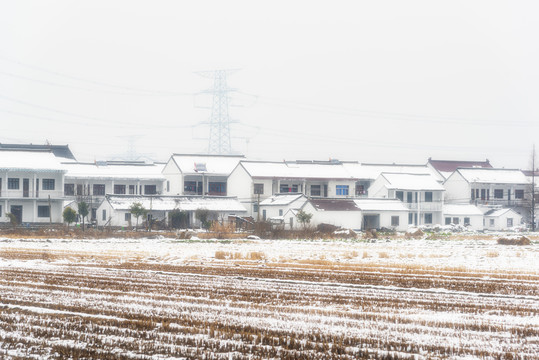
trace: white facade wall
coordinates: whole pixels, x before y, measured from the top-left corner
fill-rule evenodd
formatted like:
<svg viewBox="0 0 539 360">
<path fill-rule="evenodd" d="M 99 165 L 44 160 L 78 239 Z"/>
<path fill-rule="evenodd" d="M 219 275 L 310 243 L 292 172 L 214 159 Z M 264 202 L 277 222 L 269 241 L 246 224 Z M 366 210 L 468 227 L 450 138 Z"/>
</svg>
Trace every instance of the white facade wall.
<svg viewBox="0 0 539 360">
<path fill-rule="evenodd" d="M 469 218 L 469 225 L 468 229 L 473 230 L 481 230 L 484 228 L 483 221 L 484 218 L 483 215 L 479 215 L 473 214 L 474 215 L 460 214 L 444 214 L 444 221 L 441 225 L 448 225 L 447 222 L 448 220 L 452 224 L 464 226 L 465 224 L 465 218 Z"/>
<path fill-rule="evenodd" d="M 457 171 L 454 171 L 443 184 L 446 190 L 445 198 L 447 203 L 456 204 L 469 204 L 471 199 L 470 200 L 471 191 L 470 185 L 466 179 Z"/>
<path fill-rule="evenodd" d="M 361 229 L 362 221 L 362 216 L 361 211 L 319 211 L 314 208 L 310 203 L 307 203 L 302 210 L 308 213 L 313 214 L 311 221 L 311 225 L 316 226 L 320 224 L 328 224 L 349 229 Z"/>
<path fill-rule="evenodd" d="M 512 210 L 510 210 L 499 216 L 485 216 L 485 223 L 484 228 L 488 230 L 495 231 L 500 231 L 504 230 L 521 225 L 522 221 L 522 216 Z M 508 226 L 508 219 L 512 219 L 513 226 Z"/>
<path fill-rule="evenodd" d="M 361 213 L 363 215 L 378 215 L 380 223 L 380 228 L 384 228 L 393 229 L 397 231 L 405 231 L 409 228 L 408 219 L 408 211 L 366 211 Z M 392 226 L 392 217 L 397 216 L 399 219 L 399 226 Z"/>
<path fill-rule="evenodd" d="M 165 178 L 165 189 L 167 188 L 166 185 L 168 181 L 168 191 L 165 191 L 166 195 L 182 195 L 184 187 L 183 186 L 183 179 L 182 174 L 180 170 L 172 158 L 168 162 L 163 169 L 162 173 Z"/>
<path fill-rule="evenodd" d="M 62 223 L 64 175 L 62 171 L 33 171 L 29 170 L 27 171 L 2 171 L 0 174 L 1 181 L 0 202 L 0 222 L 9 222 L 9 218 L 5 216 L 5 213 L 21 211 L 20 222 L 25 223 Z M 18 188 L 10 188 L 10 181 L 13 185 L 16 181 L 11 181 L 8 179 L 18 179 Z M 41 207 L 46 208 L 47 216 L 37 210 Z M 53 186 L 54 188 L 44 189 L 44 178 L 49 187 Z"/>
</svg>

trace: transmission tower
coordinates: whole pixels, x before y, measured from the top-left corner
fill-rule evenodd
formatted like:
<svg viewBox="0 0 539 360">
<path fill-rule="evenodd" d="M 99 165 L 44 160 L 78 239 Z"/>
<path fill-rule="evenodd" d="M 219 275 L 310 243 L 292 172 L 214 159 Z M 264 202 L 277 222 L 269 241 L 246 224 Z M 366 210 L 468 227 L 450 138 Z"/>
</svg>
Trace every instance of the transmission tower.
<svg viewBox="0 0 539 360">
<path fill-rule="evenodd" d="M 216 71 L 199 72 L 198 74 L 205 77 L 214 79 L 214 84 L 213 88 L 202 92 L 207 94 L 211 94 L 213 98 L 212 100 L 211 115 L 209 122 L 204 122 L 210 125 L 210 131 L 208 149 L 209 154 L 232 154 L 230 128 L 231 121 L 229 115 L 229 93 L 235 91 L 227 86 L 227 75 L 237 70 L 214 70 Z"/>
</svg>

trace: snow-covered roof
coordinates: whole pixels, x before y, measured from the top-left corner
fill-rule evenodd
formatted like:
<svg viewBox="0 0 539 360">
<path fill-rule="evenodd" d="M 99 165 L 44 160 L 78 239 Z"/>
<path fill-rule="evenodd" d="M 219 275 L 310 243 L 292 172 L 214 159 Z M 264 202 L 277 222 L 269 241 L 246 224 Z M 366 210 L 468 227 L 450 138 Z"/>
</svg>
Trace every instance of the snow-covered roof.
<svg viewBox="0 0 539 360">
<path fill-rule="evenodd" d="M 467 182 L 472 183 L 485 183 L 508 184 L 528 184 L 528 180 L 521 170 L 513 169 L 499 169 L 477 168 L 460 168 L 455 171 L 460 173 Z"/>
<path fill-rule="evenodd" d="M 135 203 L 141 203 L 144 208 L 148 210 L 165 211 L 177 210 L 188 211 L 194 211 L 198 209 L 207 209 L 211 211 L 226 212 L 246 212 L 245 207 L 234 197 L 212 197 L 190 196 L 151 196 L 113 195 L 107 195 L 105 201 L 109 202 L 113 209 L 118 210 L 127 210 Z"/>
<path fill-rule="evenodd" d="M 443 207 L 443 211 L 444 215 L 483 215 L 483 212 L 478 208 L 474 205 L 468 204 L 444 204 Z"/>
<path fill-rule="evenodd" d="M 517 215 L 520 215 L 513 210 L 509 208 L 503 208 L 501 209 L 494 209 L 487 211 L 484 215 L 484 216 L 491 217 L 498 217 L 503 215 L 511 211 Z"/>
<path fill-rule="evenodd" d="M 16 151 L 0 150 L 0 169 L 14 171 L 32 171 L 41 172 L 45 171 L 52 172 L 65 172 L 60 162 L 57 157 L 55 157 L 53 153 L 48 151 Z"/>
<path fill-rule="evenodd" d="M 310 202 L 316 210 L 321 211 L 360 211 L 359 207 L 355 204 L 354 200 L 348 199 L 311 199 Z"/>
<path fill-rule="evenodd" d="M 162 173 L 164 164 L 125 164 L 89 163 L 65 162 L 61 164 L 66 171 L 67 169 L 66 178 L 108 179 L 127 179 L 150 180 L 163 180 L 165 179 Z"/>
<path fill-rule="evenodd" d="M 420 174 L 398 173 L 382 173 L 380 176 L 385 178 L 387 181 L 386 188 L 391 189 L 400 190 L 423 191 L 445 191 L 444 187 L 430 174 Z"/>
<path fill-rule="evenodd" d="M 262 206 L 283 206 L 288 205 L 301 198 L 305 196 L 304 195 L 300 193 L 293 193 L 291 194 L 280 194 L 272 196 L 260 202 L 261 207 Z"/>
<path fill-rule="evenodd" d="M 364 163 L 360 164 L 356 163 L 345 163 L 342 164 L 354 178 L 363 179 L 376 179 L 380 174 L 385 172 L 396 173 L 419 174 L 428 174 L 437 177 L 438 175 L 435 170 L 425 165 L 396 164 L 372 164 Z"/>
<path fill-rule="evenodd" d="M 244 159 L 244 155 L 207 155 L 185 154 L 173 154 L 171 158 L 177 165 L 182 173 L 187 174 L 194 174 L 201 173 L 228 176 L 234 169 L 240 161 Z"/>
<path fill-rule="evenodd" d="M 241 164 L 252 178 L 270 178 L 293 179 L 354 179 L 352 176 L 341 163 L 313 163 L 291 162 L 273 162 L 251 161 L 242 161 Z"/>
<path fill-rule="evenodd" d="M 434 160 L 429 157 L 428 163 L 432 165 L 435 169 L 442 173 L 450 173 L 454 172 L 458 168 L 492 168 L 492 166 L 487 158 L 486 161 L 473 161 L 465 160 L 467 161 L 459 160 Z"/>
<path fill-rule="evenodd" d="M 390 199 L 355 199 L 354 201 L 359 208 L 363 211 L 403 211 L 408 212 L 409 210 L 400 200 Z"/>
</svg>

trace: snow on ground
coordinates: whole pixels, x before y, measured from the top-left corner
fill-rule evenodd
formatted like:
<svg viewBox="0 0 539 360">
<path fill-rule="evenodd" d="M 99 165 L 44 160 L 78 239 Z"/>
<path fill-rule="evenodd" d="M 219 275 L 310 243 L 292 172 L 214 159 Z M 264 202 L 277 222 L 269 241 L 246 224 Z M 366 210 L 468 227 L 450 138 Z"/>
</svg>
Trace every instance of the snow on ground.
<svg viewBox="0 0 539 360">
<path fill-rule="evenodd" d="M 537 242 L 527 246 L 500 245 L 494 240 L 412 240 L 398 239 L 367 241 L 234 240 L 120 239 L 85 240 L 0 238 L 0 357 L 8 359 L 23 358 L 47 359 L 76 357 L 111 359 L 121 355 L 126 359 L 177 359 L 181 358 L 248 359 L 269 358 L 332 359 L 382 358 L 388 354 L 396 358 L 509 358 L 534 359 L 539 357 L 539 271 Z"/>
</svg>

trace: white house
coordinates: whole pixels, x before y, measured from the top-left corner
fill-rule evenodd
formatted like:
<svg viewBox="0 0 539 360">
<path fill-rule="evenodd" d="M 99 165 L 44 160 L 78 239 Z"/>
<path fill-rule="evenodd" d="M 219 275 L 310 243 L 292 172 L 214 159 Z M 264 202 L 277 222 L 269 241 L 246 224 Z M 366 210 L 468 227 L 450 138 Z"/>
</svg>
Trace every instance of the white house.
<svg viewBox="0 0 539 360">
<path fill-rule="evenodd" d="M 474 205 L 468 204 L 444 204 L 443 209 L 444 225 L 460 225 L 465 227 L 471 230 L 482 230 L 484 226 L 483 223 L 484 216 L 482 211 Z"/>
<path fill-rule="evenodd" d="M 305 212 L 313 215 L 311 219 L 311 224 L 315 226 L 322 224 L 328 224 L 348 229 L 361 229 L 362 223 L 361 209 L 357 205 L 352 199 L 311 199 L 305 203 L 302 209 Z"/>
<path fill-rule="evenodd" d="M 65 172 L 58 159 L 52 152 L 44 150 L 20 151 L 0 150 L 0 222 L 8 222 L 9 220 L 4 213 L 12 213 L 19 223 L 62 223 L 64 174 Z"/>
<path fill-rule="evenodd" d="M 276 194 L 291 193 L 300 193 L 310 198 L 348 198 L 357 196 L 358 179 L 354 178 L 339 161 L 288 161 L 278 162 L 256 161 L 241 161 L 232 172 L 228 178 L 229 190 L 229 195 L 237 196 L 256 219 L 258 210 L 257 203 Z"/>
<path fill-rule="evenodd" d="M 503 208 L 501 209 L 492 209 L 488 211 L 484 215 L 484 228 L 488 230 L 497 231 L 505 230 L 513 228 L 521 225 L 523 220 L 522 216 L 510 208 Z"/>
<path fill-rule="evenodd" d="M 211 220 L 227 220 L 229 216 L 246 216 L 246 210 L 237 199 L 232 197 L 190 196 L 160 196 L 130 195 L 106 195 L 104 199 L 97 209 L 97 225 L 102 226 L 127 227 L 136 225 L 137 219 L 130 213 L 131 206 L 135 203 L 140 203 L 148 212 L 148 216 L 155 220 L 168 222 L 168 217 L 169 213 L 176 210 L 181 211 L 187 214 L 187 220 L 186 227 L 201 226 L 195 216 L 196 209 L 208 209 L 211 213 Z M 139 225 L 148 219 L 139 219 Z"/>
<path fill-rule="evenodd" d="M 90 207 L 90 217 L 92 221 L 97 219 L 97 208 L 108 194 L 115 195 L 155 195 L 164 193 L 165 178 L 162 174 L 164 164 L 154 163 L 148 163 L 137 161 L 101 161 L 93 163 L 71 162 L 62 162 L 63 167 L 66 171 L 64 189 L 64 195 L 68 200 L 79 201 L 85 201 Z"/>
<path fill-rule="evenodd" d="M 369 194 L 371 197 L 395 199 L 399 199 L 410 211 L 408 215 L 408 224 L 419 225 L 433 225 L 442 223 L 442 208 L 444 201 L 444 188 L 431 174 L 387 173 L 382 173 L 369 188 Z"/>
<path fill-rule="evenodd" d="M 362 217 L 362 230 L 379 229 L 392 229 L 398 231 L 406 231 L 408 228 L 408 215 L 410 211 L 399 199 L 378 199 L 370 198 L 368 199 L 359 199 L 353 200 L 361 211 Z"/>
<path fill-rule="evenodd" d="M 521 206 L 525 205 L 529 184 L 528 180 L 521 170 L 510 169 L 478 168 L 459 168 L 452 173 L 443 184 L 446 189 L 446 201 L 449 203 L 454 203 L 482 205 L 509 207 Z"/>
<path fill-rule="evenodd" d="M 492 166 L 487 158 L 485 161 L 468 161 L 458 160 L 435 160 L 429 157 L 427 164 L 427 166 L 437 172 L 442 176 L 441 180 L 444 181 L 456 170 L 459 168 L 492 168 Z"/>
<path fill-rule="evenodd" d="M 173 154 L 163 169 L 162 173 L 166 180 L 166 188 L 165 193 L 168 195 L 200 195 L 223 196 L 229 195 L 227 179 L 230 174 L 240 161 L 244 159 L 244 155 L 220 155 L 188 154 Z"/>
<path fill-rule="evenodd" d="M 279 223 L 286 224 L 286 227 L 294 228 L 294 219 L 297 211 L 301 209 L 308 200 L 305 195 L 296 193 L 291 193 L 287 194 L 278 194 L 266 199 L 260 203 L 259 210 L 260 218 L 259 220 L 264 221 L 268 220 L 274 223 Z M 288 217 L 284 216 L 288 214 Z"/>
</svg>

